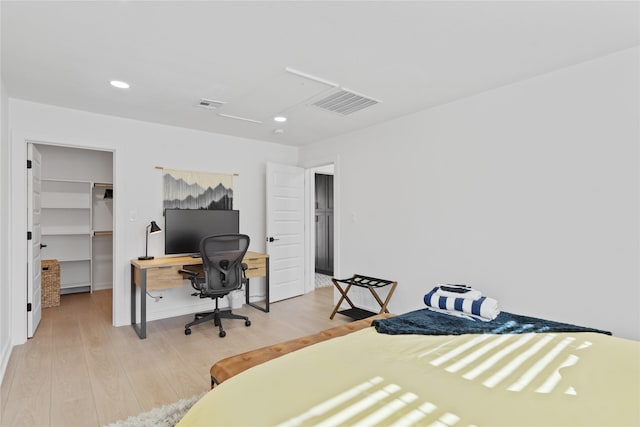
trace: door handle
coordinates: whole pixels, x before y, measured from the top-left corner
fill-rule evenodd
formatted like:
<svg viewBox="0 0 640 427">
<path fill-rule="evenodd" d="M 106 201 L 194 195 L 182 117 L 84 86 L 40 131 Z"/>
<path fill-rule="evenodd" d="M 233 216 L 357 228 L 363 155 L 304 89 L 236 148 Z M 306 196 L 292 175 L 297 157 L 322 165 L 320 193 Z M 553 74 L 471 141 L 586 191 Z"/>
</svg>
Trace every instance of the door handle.
<svg viewBox="0 0 640 427">
<path fill-rule="evenodd" d="M 40 244 L 40 249 L 47 247 L 47 245 L 45 244 Z"/>
<path fill-rule="evenodd" d="M 279 239 L 272 237 L 268 237 L 267 240 L 268 242 L 272 242 L 280 240 L 281 239 Z"/>
</svg>

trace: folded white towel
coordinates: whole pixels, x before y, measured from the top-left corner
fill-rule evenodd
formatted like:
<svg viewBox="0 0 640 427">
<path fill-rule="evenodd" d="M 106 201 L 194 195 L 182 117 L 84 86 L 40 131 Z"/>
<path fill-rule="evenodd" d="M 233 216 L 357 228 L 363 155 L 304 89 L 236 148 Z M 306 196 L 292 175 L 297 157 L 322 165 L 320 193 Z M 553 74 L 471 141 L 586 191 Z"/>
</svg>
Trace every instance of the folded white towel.
<svg viewBox="0 0 640 427">
<path fill-rule="evenodd" d="M 498 308 L 498 304 L 496 300 L 488 297 L 481 297 L 476 299 L 444 296 L 437 293 L 439 288 L 435 287 L 428 293 L 424 297 L 424 301 L 427 306 L 438 308 L 443 310 L 456 311 L 483 317 L 490 320 L 495 319 L 500 312 Z"/>
<path fill-rule="evenodd" d="M 478 290 L 472 288 L 466 285 L 452 284 L 437 284 L 438 290 L 436 291 L 438 295 L 456 298 L 460 298 L 477 299 L 482 297 L 482 293 Z"/>
</svg>

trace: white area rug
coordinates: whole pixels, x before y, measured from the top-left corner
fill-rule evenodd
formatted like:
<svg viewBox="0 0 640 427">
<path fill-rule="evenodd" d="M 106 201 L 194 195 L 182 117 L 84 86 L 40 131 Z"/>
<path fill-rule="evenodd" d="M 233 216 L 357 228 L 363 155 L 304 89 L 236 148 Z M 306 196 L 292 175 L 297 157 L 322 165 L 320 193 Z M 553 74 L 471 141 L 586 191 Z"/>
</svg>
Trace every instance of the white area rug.
<svg viewBox="0 0 640 427">
<path fill-rule="evenodd" d="M 189 398 L 183 399 L 171 404 L 166 405 L 159 408 L 155 408 L 149 411 L 136 416 L 132 416 L 124 420 L 109 424 L 104 427 L 174 427 L 182 418 L 195 402 L 197 402 L 207 392 Z"/>
</svg>

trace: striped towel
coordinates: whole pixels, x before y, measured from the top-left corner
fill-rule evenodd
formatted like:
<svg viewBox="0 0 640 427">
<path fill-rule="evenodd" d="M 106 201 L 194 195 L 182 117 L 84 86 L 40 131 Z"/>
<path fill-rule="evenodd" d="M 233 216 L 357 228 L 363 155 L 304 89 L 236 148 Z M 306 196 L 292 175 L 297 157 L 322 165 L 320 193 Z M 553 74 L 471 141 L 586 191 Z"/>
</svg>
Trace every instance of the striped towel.
<svg viewBox="0 0 640 427">
<path fill-rule="evenodd" d="M 439 287 L 436 287 L 424 296 L 424 303 L 428 306 L 450 311 L 457 311 L 482 317 L 487 319 L 492 320 L 500 313 L 496 299 L 486 297 L 482 297 L 475 299 L 470 298 L 452 297 L 445 296 L 438 294 Z"/>
</svg>

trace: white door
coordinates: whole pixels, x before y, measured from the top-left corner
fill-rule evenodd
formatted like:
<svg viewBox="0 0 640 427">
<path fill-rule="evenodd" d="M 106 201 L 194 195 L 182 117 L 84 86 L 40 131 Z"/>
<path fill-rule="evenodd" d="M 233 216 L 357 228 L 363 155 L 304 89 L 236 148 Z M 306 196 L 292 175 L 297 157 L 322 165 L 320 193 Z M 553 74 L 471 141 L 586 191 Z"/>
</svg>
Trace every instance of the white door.
<svg viewBox="0 0 640 427">
<path fill-rule="evenodd" d="M 270 258 L 270 303 L 300 295 L 304 293 L 304 178 L 304 169 L 292 166 L 267 163 L 266 215 L 267 221 L 267 252 Z"/>
<path fill-rule="evenodd" d="M 31 166 L 27 170 L 27 218 L 28 232 L 32 238 L 28 242 L 27 265 L 27 334 L 29 338 L 33 337 L 41 318 L 41 245 L 41 231 L 40 227 L 41 205 L 41 156 L 38 150 L 30 142 L 28 145 L 28 160 Z"/>
</svg>

